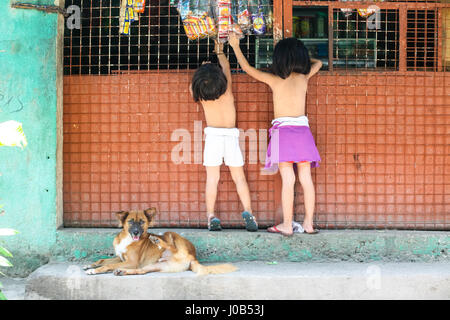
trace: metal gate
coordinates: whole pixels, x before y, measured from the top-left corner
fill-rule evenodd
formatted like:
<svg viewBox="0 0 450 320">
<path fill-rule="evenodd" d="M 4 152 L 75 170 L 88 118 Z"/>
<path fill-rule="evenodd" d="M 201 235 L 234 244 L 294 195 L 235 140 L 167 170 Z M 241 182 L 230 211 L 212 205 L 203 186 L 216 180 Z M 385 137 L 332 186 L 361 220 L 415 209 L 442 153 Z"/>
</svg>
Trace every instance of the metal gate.
<svg viewBox="0 0 450 320">
<path fill-rule="evenodd" d="M 274 33 L 262 37 L 248 36 L 240 45 L 252 65 L 262 68 L 268 67 L 274 41 L 291 35 L 302 38 L 312 54 L 324 61 L 324 70 L 310 81 L 307 100 L 307 113 L 322 160 L 321 166 L 313 171 L 316 193 L 315 223 L 321 228 L 382 228 L 449 229 L 449 182 L 450 60 L 450 5 L 439 1 L 377 2 L 304 1 L 274 0 L 273 5 Z M 176 9 L 167 0 L 147 2 L 146 9 L 130 27 L 130 35 L 120 35 L 120 0 L 66 0 L 66 7 L 77 5 L 81 10 L 81 29 L 66 28 L 64 40 L 64 226 L 116 226 L 114 211 L 158 207 L 157 227 L 202 227 L 206 225 L 204 198 L 205 174 L 202 164 L 202 129 L 205 125 L 202 110 L 193 102 L 188 90 L 191 75 L 204 59 L 215 61 L 212 40 L 188 41 Z M 246 172 L 252 196 L 253 208 L 261 227 L 271 225 L 280 219 L 280 177 L 260 175 L 267 138 L 267 130 L 273 115 L 270 89 L 239 72 L 234 55 L 225 47 L 234 70 L 233 85 L 237 110 L 237 124 L 247 141 L 245 145 Z M 239 201 L 229 172 L 223 167 L 216 210 L 226 228 L 241 226 Z M 191 152 L 181 163 L 172 158 L 181 141 L 189 142 Z M 301 186 L 296 186 L 295 219 L 301 221 L 304 213 Z"/>
</svg>

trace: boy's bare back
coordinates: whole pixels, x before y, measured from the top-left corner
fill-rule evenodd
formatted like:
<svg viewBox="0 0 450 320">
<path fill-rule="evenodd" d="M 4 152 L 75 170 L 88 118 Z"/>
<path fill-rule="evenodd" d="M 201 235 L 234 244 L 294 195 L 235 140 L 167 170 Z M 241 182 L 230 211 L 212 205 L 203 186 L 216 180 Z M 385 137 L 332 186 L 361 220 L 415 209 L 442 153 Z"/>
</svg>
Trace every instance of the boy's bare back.
<svg viewBox="0 0 450 320">
<path fill-rule="evenodd" d="M 226 92 L 216 100 L 200 101 L 204 110 L 207 127 L 225 128 L 234 128 L 236 125 L 236 112 L 234 102 L 234 97 L 231 90 L 231 86 L 229 86 Z"/>
</svg>

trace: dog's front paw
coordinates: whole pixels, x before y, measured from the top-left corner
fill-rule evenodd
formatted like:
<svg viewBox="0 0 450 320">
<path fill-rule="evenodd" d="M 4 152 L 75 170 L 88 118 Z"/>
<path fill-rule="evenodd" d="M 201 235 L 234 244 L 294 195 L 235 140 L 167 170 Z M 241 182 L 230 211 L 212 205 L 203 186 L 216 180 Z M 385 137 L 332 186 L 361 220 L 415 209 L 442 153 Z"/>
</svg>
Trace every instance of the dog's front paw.
<svg viewBox="0 0 450 320">
<path fill-rule="evenodd" d="M 157 237 L 152 235 L 149 235 L 149 240 L 150 240 L 156 244 L 158 244 L 160 241 L 161 240 Z"/>
<path fill-rule="evenodd" d="M 113 273 L 115 276 L 121 276 L 125 275 L 125 271 L 120 269 L 115 269 Z"/>
<path fill-rule="evenodd" d="M 85 265 L 81 268 L 83 268 L 84 271 L 85 269 L 85 271 L 89 269 L 92 269 L 96 266 L 92 265 Z"/>
<path fill-rule="evenodd" d="M 85 270 L 85 273 L 88 275 L 93 275 L 97 273 L 95 270 L 96 269 L 87 269 L 89 270 Z"/>
</svg>

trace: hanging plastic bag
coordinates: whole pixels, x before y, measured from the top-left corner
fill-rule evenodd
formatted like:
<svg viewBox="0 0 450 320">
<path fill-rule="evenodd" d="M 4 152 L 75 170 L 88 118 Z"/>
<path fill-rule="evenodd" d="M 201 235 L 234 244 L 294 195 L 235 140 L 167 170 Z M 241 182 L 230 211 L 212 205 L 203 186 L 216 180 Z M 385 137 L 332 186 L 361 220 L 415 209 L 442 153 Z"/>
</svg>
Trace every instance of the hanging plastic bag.
<svg viewBox="0 0 450 320">
<path fill-rule="evenodd" d="M 251 16 L 248 6 L 248 0 L 237 0 L 236 10 L 237 12 L 237 21 L 244 35 L 245 34 L 251 34 L 252 27 Z"/>
<path fill-rule="evenodd" d="M 273 29 L 273 12 L 271 2 L 270 0 L 259 0 L 259 6 L 260 10 L 262 13 L 265 20 L 265 24 L 266 28 L 265 33 L 270 33 Z"/>
<path fill-rule="evenodd" d="M 199 39 L 204 38 L 210 36 L 215 36 L 217 32 L 216 26 L 215 25 L 214 16 L 211 9 L 211 0 L 191 0 L 191 4 L 193 1 L 195 4 L 195 8 L 196 9 L 192 10 L 193 14 L 192 18 L 196 19 L 197 23 L 199 27 Z"/>
<path fill-rule="evenodd" d="M 177 7 L 177 9 L 181 17 L 184 29 L 187 36 L 189 40 L 195 40 L 204 38 L 210 36 L 216 36 L 217 31 L 213 17 L 211 13 L 210 6 L 210 0 L 179 0 Z"/>
<path fill-rule="evenodd" d="M 349 18 L 352 14 L 353 9 L 349 8 L 342 8 L 340 9 L 345 18 Z"/>
</svg>

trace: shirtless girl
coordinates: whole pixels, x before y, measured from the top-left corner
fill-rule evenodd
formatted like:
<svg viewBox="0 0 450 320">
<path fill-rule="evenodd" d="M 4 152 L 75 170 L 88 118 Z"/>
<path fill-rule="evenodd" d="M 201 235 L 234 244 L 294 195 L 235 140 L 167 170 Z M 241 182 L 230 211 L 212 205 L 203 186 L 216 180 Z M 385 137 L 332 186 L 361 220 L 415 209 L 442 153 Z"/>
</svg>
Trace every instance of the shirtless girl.
<svg viewBox="0 0 450 320">
<path fill-rule="evenodd" d="M 293 38 L 284 39 L 278 42 L 274 49 L 272 69 L 271 73 L 261 71 L 249 65 L 239 46 L 239 38 L 233 33 L 229 38 L 229 42 L 242 69 L 250 76 L 269 85 L 273 93 L 274 117 L 270 131 L 271 137 L 267 152 L 265 169 L 275 173 L 279 168 L 282 180 L 282 197 L 283 223 L 268 229 L 269 232 L 278 233 L 290 237 L 293 233 L 292 223 L 293 219 L 294 187 L 296 178 L 293 168 L 293 163 L 297 165 L 300 182 L 303 188 L 305 205 L 305 217 L 302 225 L 306 233 L 313 234 L 319 232 L 313 228 L 313 218 L 315 202 L 315 192 L 310 169 L 318 166 L 321 160 L 308 124 L 308 119 L 305 114 L 305 104 L 308 80 L 319 71 L 322 65 L 321 61 L 309 58 L 307 49 L 300 40 Z"/>
</svg>

